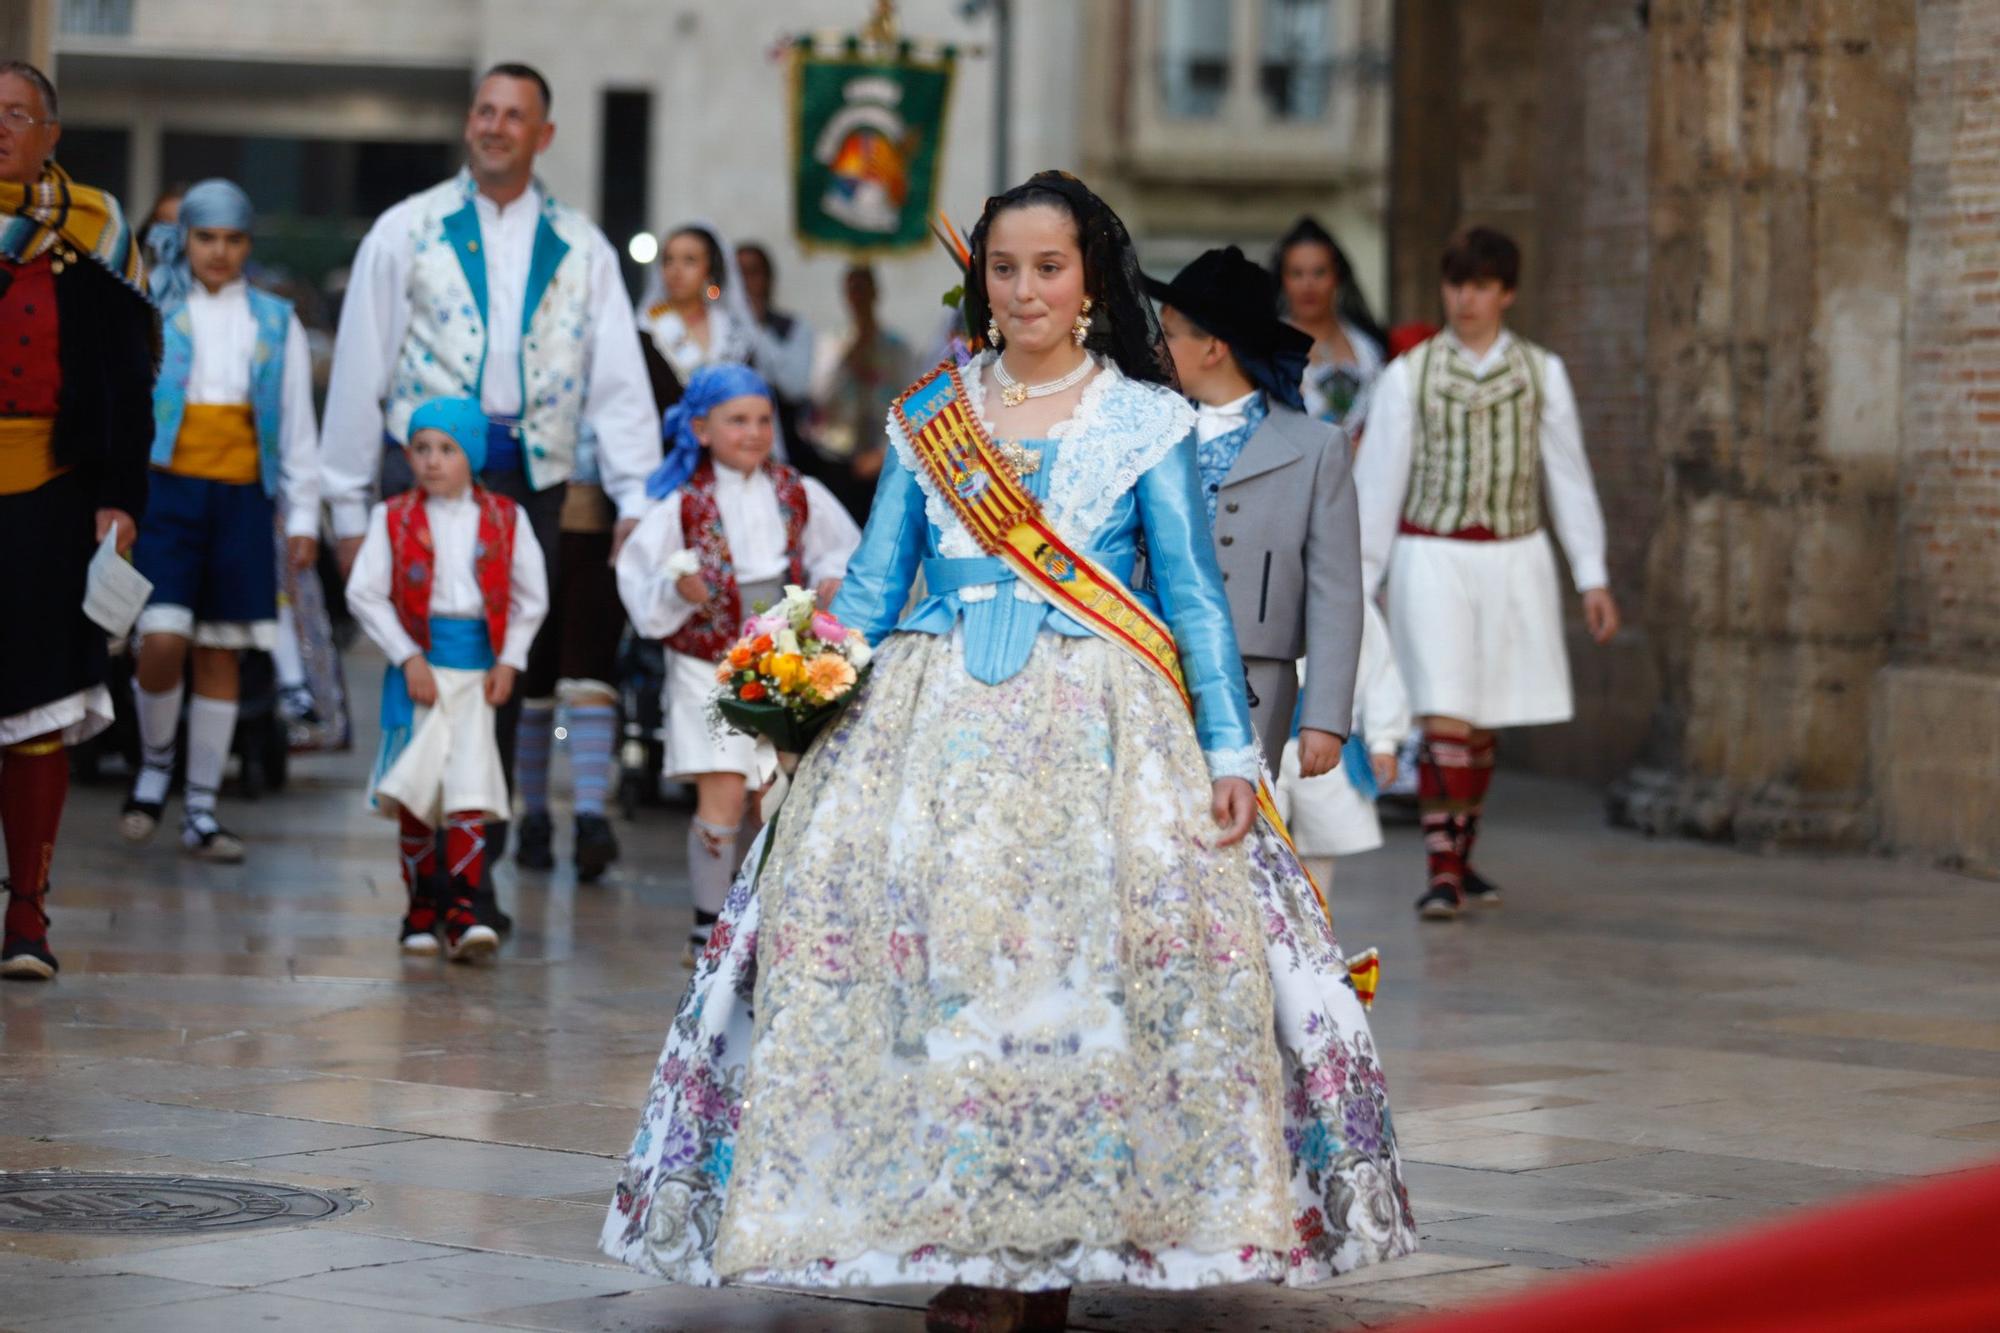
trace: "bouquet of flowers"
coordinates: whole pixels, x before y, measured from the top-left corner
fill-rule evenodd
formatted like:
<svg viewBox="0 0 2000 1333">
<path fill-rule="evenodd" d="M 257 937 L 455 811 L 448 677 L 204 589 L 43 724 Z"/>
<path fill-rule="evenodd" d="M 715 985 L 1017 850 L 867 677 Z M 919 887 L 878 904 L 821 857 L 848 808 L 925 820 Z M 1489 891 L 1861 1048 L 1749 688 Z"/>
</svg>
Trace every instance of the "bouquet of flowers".
<svg viewBox="0 0 2000 1333">
<path fill-rule="evenodd" d="M 779 752 L 803 753 L 822 727 L 846 704 L 868 669 L 872 654 L 862 634 L 817 607 L 813 591 L 788 584 L 782 599 L 772 608 L 752 616 L 716 671 L 719 688 L 713 707 L 725 725 L 749 735 L 766 737 Z"/>
</svg>

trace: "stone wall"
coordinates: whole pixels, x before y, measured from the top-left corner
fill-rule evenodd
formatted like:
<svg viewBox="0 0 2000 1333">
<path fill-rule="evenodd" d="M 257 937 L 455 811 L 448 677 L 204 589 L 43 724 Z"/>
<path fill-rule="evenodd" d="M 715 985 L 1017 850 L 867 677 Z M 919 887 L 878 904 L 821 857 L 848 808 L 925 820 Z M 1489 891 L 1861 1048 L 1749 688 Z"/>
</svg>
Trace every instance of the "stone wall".
<svg viewBox="0 0 2000 1333">
<path fill-rule="evenodd" d="M 1978 0 L 1940 0 L 1920 6 L 1917 37 L 1905 360 L 1892 664 L 1877 679 L 1873 759 L 1882 837 L 1892 847 L 1923 853 L 1990 874 L 2000 874 L 2000 9 Z"/>
<path fill-rule="evenodd" d="M 2000 873 L 2000 270 L 2000 11 L 1988 0 L 1653 0 L 1647 5 L 1567 0 L 1473 6 L 1406 0 L 1399 13 L 1399 46 L 1391 240 L 1399 319 L 1430 315 L 1437 239 L 1474 219 L 1522 227 L 1530 264 L 1515 322 L 1570 361 L 1611 532 L 1611 573 L 1633 627 L 1606 653 L 1572 635 L 1579 721 L 1508 738 L 1510 762 L 1596 778 L 1626 772 L 1612 788 L 1613 815 L 1643 827 L 1762 843 L 1874 845 Z M 1481 130 L 1501 110 L 1527 126 L 1506 146 Z"/>
</svg>

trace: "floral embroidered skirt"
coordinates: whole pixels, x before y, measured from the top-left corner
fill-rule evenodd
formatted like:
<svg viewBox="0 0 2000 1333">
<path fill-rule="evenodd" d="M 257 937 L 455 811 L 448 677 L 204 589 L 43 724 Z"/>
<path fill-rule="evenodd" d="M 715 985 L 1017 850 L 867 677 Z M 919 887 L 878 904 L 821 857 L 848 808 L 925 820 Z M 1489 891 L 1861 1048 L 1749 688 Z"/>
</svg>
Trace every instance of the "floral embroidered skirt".
<svg viewBox="0 0 2000 1333">
<path fill-rule="evenodd" d="M 1108 643 L 1043 634 L 1022 672 L 994 687 L 967 675 L 959 638 L 900 634 L 883 646 L 865 690 L 808 753 L 774 825 L 752 850 L 674 1020 L 601 1238 L 602 1249 L 633 1266 L 682 1282 L 805 1285 L 968 1283 L 1030 1290 L 1106 1280 L 1173 1289 L 1257 1279 L 1302 1284 L 1409 1252 L 1416 1244 L 1379 1057 L 1336 941 L 1292 855 L 1261 829 L 1239 846 L 1217 850 L 1204 760 L 1183 705 L 1166 685 Z"/>
</svg>

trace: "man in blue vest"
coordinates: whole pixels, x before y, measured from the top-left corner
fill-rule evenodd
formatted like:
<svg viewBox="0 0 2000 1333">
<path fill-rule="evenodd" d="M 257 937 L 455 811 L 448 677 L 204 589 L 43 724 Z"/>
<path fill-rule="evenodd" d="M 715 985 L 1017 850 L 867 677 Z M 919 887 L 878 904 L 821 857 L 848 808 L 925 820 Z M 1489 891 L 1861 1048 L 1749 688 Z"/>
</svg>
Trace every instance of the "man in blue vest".
<svg viewBox="0 0 2000 1333">
<path fill-rule="evenodd" d="M 251 647 L 268 652 L 276 645 L 277 571 L 271 554 L 277 502 L 283 497 L 289 559 L 302 569 L 316 558 L 319 496 L 310 360 L 304 331 L 289 302 L 249 286 L 243 275 L 252 244 L 253 212 L 247 195 L 227 179 L 202 180 L 185 194 L 178 223 L 161 232 L 151 286 L 163 318 L 163 360 L 154 391 L 153 480 L 133 560 L 155 587 L 136 627 L 140 640 L 135 689 L 143 761 L 122 815 L 121 832 L 132 842 L 148 840 L 158 825 L 171 780 L 184 695 L 191 674 L 194 697 L 187 704 L 187 765 L 181 843 L 189 853 L 211 861 L 240 862 L 244 845 L 216 819 L 215 804 L 238 712 L 240 651 Z"/>
<path fill-rule="evenodd" d="M 411 413 L 431 397 L 477 398 L 492 424 L 481 484 L 524 505 L 555 586 L 561 512 L 584 430 L 595 436 L 601 484 L 618 511 L 613 554 L 646 508 L 643 483 L 661 459 L 661 429 L 616 251 L 589 218 L 550 196 L 534 177 L 535 161 L 555 136 L 547 82 L 529 66 L 503 63 L 488 71 L 477 87 L 463 133 L 468 165 L 457 176 L 392 206 L 373 226 L 356 254 L 340 322 L 324 420 L 321 474 L 344 570 L 358 551 L 371 495 L 408 489 L 410 473 L 402 454 Z M 510 782 L 521 691 L 497 717 L 499 745 Z M 509 923 L 487 891 L 475 905 L 486 923 L 504 930 Z M 489 829 L 488 861 L 497 859 L 506 842 L 503 825 Z"/>
</svg>

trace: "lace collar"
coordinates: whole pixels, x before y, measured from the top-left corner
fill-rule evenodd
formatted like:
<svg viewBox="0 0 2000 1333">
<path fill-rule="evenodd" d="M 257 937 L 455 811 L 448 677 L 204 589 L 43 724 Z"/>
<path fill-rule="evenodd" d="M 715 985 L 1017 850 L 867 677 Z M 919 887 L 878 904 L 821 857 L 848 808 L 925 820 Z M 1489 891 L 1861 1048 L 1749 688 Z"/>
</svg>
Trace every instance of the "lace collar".
<svg viewBox="0 0 2000 1333">
<path fill-rule="evenodd" d="M 1048 431 L 1048 438 L 1065 442 L 1056 454 L 1043 511 L 1064 540 L 1079 549 L 1087 547 L 1120 498 L 1193 429 L 1194 412 L 1185 399 L 1168 388 L 1128 379 L 1114 363 L 1106 362 L 1085 387 L 1074 412 Z M 940 551 L 951 558 L 983 554 L 937 491 L 892 417 L 889 434 L 901 462 L 916 477 L 925 492 L 927 516 L 940 533 Z M 960 370 L 969 405 L 990 436 L 994 430 L 985 410 L 984 371 L 994 353 L 983 352 Z"/>
</svg>

